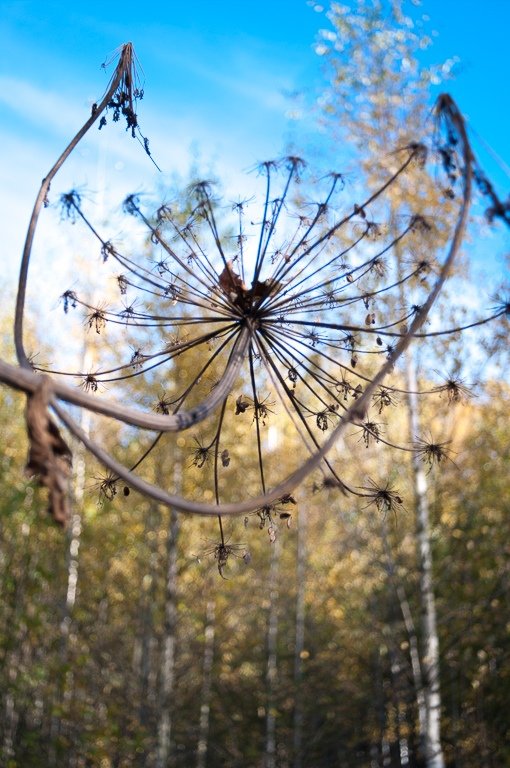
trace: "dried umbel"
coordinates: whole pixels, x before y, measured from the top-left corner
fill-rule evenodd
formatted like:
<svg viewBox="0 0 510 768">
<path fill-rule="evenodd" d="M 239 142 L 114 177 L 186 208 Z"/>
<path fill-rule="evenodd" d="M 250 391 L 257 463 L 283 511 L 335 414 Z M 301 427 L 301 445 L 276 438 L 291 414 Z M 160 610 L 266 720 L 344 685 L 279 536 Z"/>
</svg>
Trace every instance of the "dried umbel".
<svg viewBox="0 0 510 768">
<path fill-rule="evenodd" d="M 109 233 L 93 222 L 80 195 L 73 190 L 61 196 L 62 212 L 88 232 L 91 251 L 112 274 L 118 298 L 95 304 L 76 286 L 63 291 L 63 311 L 95 338 L 98 361 L 92 371 L 60 370 L 49 382 L 48 404 L 60 420 L 106 468 L 102 491 L 112 500 L 119 482 L 182 512 L 219 516 L 257 514 L 263 527 L 290 516 L 288 505 L 295 487 L 316 469 L 324 474 L 320 485 L 358 496 L 384 511 L 402 504 L 397 491 L 387 482 L 350 487 L 342 475 L 341 463 L 329 453 L 342 434 L 370 445 L 378 442 L 418 453 L 427 461 L 442 459 L 444 443 L 427 443 L 417 435 L 415 444 L 399 446 L 389 438 L 379 414 L 398 405 L 405 393 L 390 379 L 397 363 L 414 338 L 427 338 L 424 324 L 453 266 L 466 226 L 475 163 L 461 115 L 450 98 L 443 95 L 438 106 L 439 130 L 433 147 L 416 142 L 394 152 L 395 166 L 380 188 L 363 200 L 349 201 L 342 174 L 334 172 L 314 185 L 303 183 L 306 167 L 300 158 L 292 156 L 259 165 L 265 191 L 259 207 L 251 199 L 223 204 L 214 197 L 214 186 L 205 180 L 191 186 L 186 200 L 175 206 L 144 204 L 138 195 L 128 195 L 123 210 L 143 226 L 152 250 L 139 258 L 115 245 Z M 148 152 L 148 141 L 140 134 L 134 105 L 142 93 L 136 78 L 131 44 L 122 47 L 117 68 L 105 96 L 46 177 L 35 204 L 22 260 L 15 328 L 19 370 L 0 363 L 0 378 L 30 394 L 38 390 L 41 371 L 51 377 L 51 368 L 31 365 L 23 341 L 24 304 L 31 250 L 39 214 L 55 174 L 96 120 L 102 128 L 107 113 L 122 119 Z M 420 210 L 410 211 L 407 218 L 388 225 L 378 219 L 388 195 L 406 173 L 427 174 L 435 163 L 452 189 L 450 241 L 442 250 L 442 264 L 427 256 L 433 225 Z M 183 497 L 143 479 L 143 463 L 161 439 L 172 439 L 172 433 L 184 433 L 189 453 L 187 471 L 203 473 L 215 502 Z M 150 432 L 144 449 L 132 468 L 125 466 L 81 430 L 64 403 L 74 404 Z M 160 392 L 144 410 L 110 399 L 111 390 L 135 379 Z M 221 543 L 214 550 L 221 573 L 229 553 L 220 523 Z M 451 380 L 431 392 L 444 391 L 452 401 L 464 391 Z M 391 255 L 395 248 L 407 255 L 405 272 L 397 274 Z M 126 358 L 114 362 L 109 345 L 101 343 L 110 333 Z M 256 479 L 247 484 L 238 479 L 252 469 Z M 508 310 L 499 305 L 491 316 L 499 317 Z M 302 446 L 290 455 L 285 445 Z"/>
</svg>

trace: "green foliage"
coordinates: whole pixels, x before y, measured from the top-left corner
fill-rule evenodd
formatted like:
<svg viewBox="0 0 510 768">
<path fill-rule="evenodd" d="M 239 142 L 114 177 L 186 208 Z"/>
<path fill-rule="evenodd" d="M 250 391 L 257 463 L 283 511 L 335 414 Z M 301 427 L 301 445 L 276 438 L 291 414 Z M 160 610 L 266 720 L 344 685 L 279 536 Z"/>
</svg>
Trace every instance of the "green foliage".
<svg viewBox="0 0 510 768">
<path fill-rule="evenodd" d="M 62 620 L 68 579 L 66 536 L 49 522 L 43 500 L 21 476 L 27 447 L 21 424 L 21 398 L 7 393 L 0 412 L 9 447 L 2 460 L 2 608 L 0 629 L 3 676 L 1 684 L 3 712 L 14 711 L 16 720 L 2 719 L 2 744 L 13 727 L 12 766 L 31 768 L 73 758 L 80 765 L 151 765 L 154 758 L 158 702 L 158 672 L 164 632 L 164 580 L 169 514 L 132 495 L 96 506 L 96 490 L 86 494 L 80 550 L 77 600 L 69 617 L 67 655 L 63 656 Z M 405 585 L 414 615 L 412 521 L 409 511 L 390 515 L 366 510 L 328 489 L 299 502 L 307 516 L 306 619 L 305 646 L 302 654 L 304 702 L 304 765 L 367 765 L 384 742 L 395 760 L 403 738 L 413 755 L 416 745 L 416 715 L 410 669 L 409 639 L 394 588 Z M 481 745 L 494 764 L 504 764 L 509 722 L 505 706 L 509 681 L 508 624 L 503 604 L 509 587 L 508 546 L 508 444 L 505 423 L 510 397 L 509 389 L 498 384 L 477 404 L 465 405 L 459 414 L 454 463 L 448 462 L 428 475 L 435 489 L 434 534 L 444 693 L 444 724 L 447 758 L 473 768 L 479 764 Z M 193 765 L 197 746 L 206 605 L 208 599 L 216 602 L 215 634 L 208 765 L 259 765 L 263 753 L 265 702 L 265 635 L 269 604 L 269 559 L 272 546 L 265 530 L 250 541 L 251 564 L 232 561 L 221 580 L 213 556 L 194 557 L 207 548 L 208 532 L 201 521 L 183 521 L 178 547 L 176 678 L 172 710 L 173 766 Z M 282 763 L 291 759 L 294 704 L 298 694 L 293 677 L 297 528 L 283 528 L 278 603 L 278 675 L 275 708 L 278 748 Z M 380 455 L 360 444 L 353 461 L 380 462 Z M 143 680 L 141 656 L 149 636 L 149 680 Z M 238 520 L 231 535 L 242 537 L 243 523 Z M 387 540 L 394 563 L 393 577 L 389 574 Z M 324 507 L 331 511 L 324 526 Z"/>
</svg>

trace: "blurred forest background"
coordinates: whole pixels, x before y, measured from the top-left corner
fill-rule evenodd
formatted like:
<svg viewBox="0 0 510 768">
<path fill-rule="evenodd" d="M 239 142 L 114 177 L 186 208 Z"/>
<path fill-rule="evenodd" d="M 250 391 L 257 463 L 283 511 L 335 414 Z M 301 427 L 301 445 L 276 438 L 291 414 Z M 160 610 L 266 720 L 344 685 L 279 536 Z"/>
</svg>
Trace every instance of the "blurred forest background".
<svg viewBox="0 0 510 768">
<path fill-rule="evenodd" d="M 286 768 L 432 766 L 501 768 L 510 765 L 510 615 L 510 461 L 507 315 L 483 337 L 455 337 L 416 349 L 412 372 L 404 365 L 399 373 L 404 390 L 414 374 L 424 390 L 433 386 L 434 370 L 467 384 L 452 392 L 443 391 L 420 405 L 421 428 L 445 436 L 450 453 L 437 464 L 419 459 L 425 479 L 433 597 L 439 653 L 442 764 L 423 755 L 420 714 L 427 685 L 423 577 L 423 534 L 412 454 L 355 439 L 341 469 L 346 482 L 359 487 L 359 477 L 384 476 L 397 484 L 404 507 L 385 511 L 311 482 L 296 491 L 292 517 L 282 516 L 276 536 L 260 529 L 257 515 L 226 523 L 226 535 L 245 543 L 251 559 L 233 556 L 219 574 L 211 522 L 182 516 L 132 493 L 98 494 L 105 472 L 78 446 L 74 446 L 73 517 L 65 534 L 47 517 L 45 496 L 24 474 L 27 452 L 22 395 L 1 387 L 0 572 L 3 598 L 0 605 L 0 763 L 11 768 L 113 766 Z M 419 66 L 417 55 L 430 42 L 411 27 L 399 4 L 358 1 L 352 11 L 333 5 L 330 28 L 317 47 L 329 64 L 320 120 L 350 158 L 359 157 L 359 182 L 371 190 L 391 150 L 420 135 L 431 109 L 429 86 L 450 75 L 451 61 L 427 71 Z M 202 473 L 180 437 L 171 451 L 162 445 L 151 454 L 149 474 L 153 479 L 178 478 L 183 491 L 200 488 Z M 124 440 L 121 427 L 88 416 L 85 427 L 130 463 L 144 444 Z M 385 217 L 397 218 L 412 195 L 422 196 L 438 219 L 449 214 L 432 181 L 429 189 L 414 190 L 411 177 L 395 194 Z M 457 300 L 470 280 L 466 258 L 442 301 L 442 316 L 458 320 L 464 310 Z M 413 440 L 412 405 L 403 397 L 398 408 L 386 408 L 383 417 L 405 440 Z M 11 350 L 11 318 L 1 318 L 2 348 Z M 257 467 L 247 464 L 237 482 L 247 487 Z M 48 358 L 46 343 L 34 330 L 31 345 Z M 161 390 L 155 385 L 143 398 L 157 400 Z M 472 242 L 481 224 L 474 220 Z M 301 448 L 288 444 L 289 455 Z"/>
</svg>

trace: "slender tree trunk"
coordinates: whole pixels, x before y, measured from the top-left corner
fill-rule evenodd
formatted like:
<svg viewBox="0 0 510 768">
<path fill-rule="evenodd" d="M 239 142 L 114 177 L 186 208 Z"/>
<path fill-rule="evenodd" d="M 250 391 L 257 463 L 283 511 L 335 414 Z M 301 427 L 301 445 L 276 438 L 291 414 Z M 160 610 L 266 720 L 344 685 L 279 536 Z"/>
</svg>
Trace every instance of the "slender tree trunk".
<svg viewBox="0 0 510 768">
<path fill-rule="evenodd" d="M 383 517 L 382 528 L 382 534 L 388 575 L 395 591 L 399 604 L 409 644 L 409 652 L 417 710 L 419 734 L 424 734 L 427 727 L 427 713 L 418 640 L 415 625 L 405 588 L 399 581 L 396 573 L 395 564 L 388 539 L 386 520 Z"/>
<path fill-rule="evenodd" d="M 391 757 L 391 763 L 392 768 L 402 768 L 402 760 L 401 713 L 401 666 L 395 648 L 395 644 L 390 642 L 388 651 L 390 666 L 390 678 L 391 682 L 390 691 L 390 701 L 393 712 L 393 724 L 394 736 L 389 744 L 389 748 Z"/>
<path fill-rule="evenodd" d="M 296 600 L 296 617 L 294 663 L 294 708 L 293 731 L 293 768 L 302 768 L 303 760 L 302 750 L 304 717 L 302 681 L 303 675 L 303 658 L 305 630 L 305 602 L 307 543 L 307 517 L 298 506 L 297 537 Z"/>
<path fill-rule="evenodd" d="M 21 643 L 19 619 L 14 623 L 13 630 L 18 636 L 15 642 L 14 647 L 10 653 L 6 654 L 5 664 L 6 674 L 6 688 L 3 705 L 4 712 L 3 727 L 2 760 L 2 765 L 9 765 L 9 762 L 14 759 L 15 755 L 14 744 L 20 714 L 18 710 L 15 693 L 18 677 L 21 671 Z"/>
<path fill-rule="evenodd" d="M 439 659 L 439 644 L 437 630 L 436 609 L 433 585 L 433 570 L 429 511 L 427 495 L 427 479 L 420 456 L 413 452 L 412 457 L 412 476 L 415 500 L 417 545 L 419 574 L 419 594 L 421 610 L 422 647 L 421 660 L 421 671 L 423 683 L 423 696 L 425 707 L 425 729 L 420 732 L 420 744 L 427 768 L 444 768 L 444 759 L 440 740 L 441 716 L 441 705 Z M 418 386 L 413 346 L 405 354 L 405 371 L 410 439 L 415 440 L 421 433 L 420 426 L 418 396 Z M 398 242 L 395 246 L 395 254 L 399 279 L 402 275 L 402 257 Z M 401 283 L 400 294 L 402 305 L 406 305 L 405 297 Z M 417 701 L 418 710 L 424 705 L 418 696 Z M 423 729 L 423 710 L 420 726 Z M 396 218 L 392 210 L 392 221 Z"/>
<path fill-rule="evenodd" d="M 165 597 L 165 611 L 163 644 L 161 657 L 160 678 L 160 700 L 157 730 L 157 757 L 156 764 L 157 768 L 167 768 L 173 763 L 173 757 L 171 749 L 171 736 L 172 698 L 174 690 L 176 637 L 177 619 L 177 543 L 180 524 L 177 512 L 172 509 L 170 513 L 170 521 L 167 539 L 167 563 Z"/>
<path fill-rule="evenodd" d="M 74 452 L 73 512 L 67 538 L 67 583 L 65 599 L 63 604 L 60 628 L 60 670 L 57 681 L 55 700 L 57 714 L 51 716 L 49 762 L 50 766 L 57 766 L 57 742 L 62 732 L 62 718 L 60 713 L 69 708 L 73 695 L 73 674 L 71 669 L 67 669 L 69 654 L 69 640 L 71 631 L 72 617 L 77 595 L 78 583 L 79 553 L 82 529 L 82 513 L 86 471 L 86 460 L 84 447 L 79 443 Z M 80 426 L 87 435 L 90 430 L 91 413 L 83 408 L 80 417 Z M 67 751 L 67 761 L 68 765 L 72 764 L 74 752 L 72 745 Z M 83 361 L 85 370 L 87 353 L 85 350 Z"/>
<path fill-rule="evenodd" d="M 396 587 L 397 596 L 402 614 L 409 644 L 409 650 L 415 695 L 417 705 L 419 729 L 420 733 L 424 732 L 426 728 L 426 706 L 423 686 L 423 682 L 419 651 L 418 639 L 412 614 L 404 587 L 400 583 Z"/>
<path fill-rule="evenodd" d="M 140 614 L 139 633 L 134 650 L 133 669 L 135 683 L 133 693 L 138 699 L 138 712 L 139 722 L 147 736 L 144 740 L 145 748 L 140 750 L 138 764 L 144 768 L 153 764 L 154 754 L 154 739 L 149 736 L 151 732 L 151 726 L 155 721 L 154 715 L 156 710 L 156 692 L 154 682 L 155 665 L 154 660 L 154 650 L 156 644 L 153 609 L 156 597 L 156 585 L 158 565 L 157 529 L 161 519 L 158 508 L 156 503 L 151 502 L 146 518 L 145 529 L 145 537 L 148 547 L 147 569 L 142 579 L 140 595 Z"/>
<path fill-rule="evenodd" d="M 14 757 L 14 735 L 16 732 L 19 716 L 16 708 L 13 690 L 8 690 L 5 696 L 4 709 L 4 725 L 3 727 L 4 733 L 2 750 L 4 765 L 8 765 L 10 760 Z M 15 683 L 17 674 L 14 671 L 9 673 L 9 681 L 11 684 Z M 12 670 L 18 660 L 11 655 Z"/>
<path fill-rule="evenodd" d="M 212 678 L 212 672 L 214 656 L 215 616 L 215 599 L 208 599 L 206 609 L 206 619 L 204 645 L 203 670 L 199 727 L 199 737 L 197 751 L 197 768 L 205 768 L 207 758 L 210 712 L 210 705 Z"/>
<path fill-rule="evenodd" d="M 277 662 L 278 616 L 279 578 L 279 564 L 281 548 L 280 538 L 278 535 L 272 547 L 269 582 L 270 586 L 267 632 L 267 655 L 266 678 L 266 725 L 265 748 L 265 768 L 276 768 L 276 722 L 275 695 L 278 669 Z"/>
<path fill-rule="evenodd" d="M 413 454 L 412 466 L 417 517 L 417 540 L 419 564 L 419 584 L 422 619 L 422 642 L 421 667 L 423 676 L 426 713 L 426 728 L 422 736 L 423 749 L 427 768 L 444 768 L 444 759 L 440 740 L 441 704 L 439 658 L 439 643 L 437 631 L 436 606 L 433 585 L 433 572 L 429 510 L 427 496 L 427 479 L 422 463 L 417 455 Z M 413 355 L 411 350 L 406 356 L 406 369 L 407 389 L 411 392 L 408 396 L 410 430 L 412 439 L 420 434 L 419 415 L 417 396 L 417 378 Z"/>
<path fill-rule="evenodd" d="M 150 721 L 153 707 L 153 693 L 151 690 L 151 664 L 154 642 L 154 632 L 152 612 L 149 600 L 155 596 L 152 589 L 149 594 L 145 596 L 145 601 L 142 607 L 142 631 L 139 668 L 140 692 L 139 715 L 140 724 L 144 727 L 148 727 Z"/>
<path fill-rule="evenodd" d="M 26 539 L 27 543 L 22 549 L 21 563 L 17 563 L 13 556 L 9 565 L 9 571 L 11 578 L 16 579 L 16 588 L 11 610 L 8 614 L 5 630 L 7 636 L 12 635 L 12 648 L 6 652 L 4 663 L 6 683 L 6 689 L 3 693 L 3 716 L 2 764 L 8 765 L 10 760 L 15 757 L 15 739 L 20 717 L 20 713 L 16 699 L 16 690 L 18 678 L 23 672 L 22 647 L 26 634 L 26 625 L 24 619 L 26 585 L 28 573 L 32 567 L 32 555 L 28 541 L 30 534 L 30 525 L 24 521 L 20 527 L 21 540 Z"/>
<path fill-rule="evenodd" d="M 386 737 L 387 723 L 387 699 L 385 681 L 385 668 L 384 652 L 381 647 L 376 651 L 374 660 L 375 672 L 374 676 L 376 683 L 376 694 L 375 698 L 378 738 L 377 742 L 372 750 L 372 761 L 378 768 L 382 768 L 387 764 L 386 760 L 389 750 L 388 742 Z"/>
<path fill-rule="evenodd" d="M 140 612 L 141 635 L 140 642 L 139 675 L 140 697 L 139 713 L 140 723 L 144 726 L 148 726 L 153 703 L 153 692 L 151 691 L 152 671 L 151 662 L 154 640 L 153 606 L 155 599 L 155 588 L 158 564 L 157 543 L 156 531 L 160 518 L 156 504 L 151 502 L 147 518 L 145 534 L 149 542 L 149 559 L 147 572 L 144 576 L 142 584 Z"/>
</svg>

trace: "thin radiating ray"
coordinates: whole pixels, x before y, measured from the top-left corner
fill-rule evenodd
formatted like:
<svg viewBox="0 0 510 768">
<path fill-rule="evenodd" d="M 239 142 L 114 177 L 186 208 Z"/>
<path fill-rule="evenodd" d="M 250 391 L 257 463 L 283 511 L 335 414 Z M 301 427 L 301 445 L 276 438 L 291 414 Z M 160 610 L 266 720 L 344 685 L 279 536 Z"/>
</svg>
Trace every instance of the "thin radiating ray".
<svg viewBox="0 0 510 768">
<path fill-rule="evenodd" d="M 98 369 L 94 372 L 94 376 L 98 381 L 106 383 L 110 381 L 119 381 L 125 378 L 131 378 L 148 372 L 179 357 L 182 354 L 197 346 L 209 343 L 213 338 L 218 338 L 232 331 L 225 342 L 222 344 L 221 349 L 238 334 L 237 326 L 233 326 L 229 329 L 225 329 L 219 337 L 217 332 L 206 334 L 198 338 L 177 344 L 171 352 L 167 349 L 160 352 L 147 355 L 143 355 L 144 360 L 150 360 L 158 357 L 165 356 L 164 358 L 150 366 L 143 368 L 122 377 L 110 378 L 99 378 L 121 371 L 134 368 L 132 361 L 110 369 L 106 370 Z M 88 375 L 88 372 L 63 371 L 39 366 L 33 366 L 38 370 L 42 372 L 50 372 L 56 375 L 68 376 L 82 378 Z"/>
<path fill-rule="evenodd" d="M 178 255 L 166 242 L 162 237 L 157 229 L 150 222 L 137 205 L 133 205 L 134 212 L 143 222 L 152 235 L 169 256 L 191 277 L 202 285 L 205 290 L 205 296 L 208 296 L 209 292 L 218 292 L 218 286 L 214 279 L 209 282 L 199 277 Z"/>
<path fill-rule="evenodd" d="M 344 309 L 352 304 L 359 304 L 359 302 L 372 299 L 404 284 L 421 273 L 422 267 L 417 267 L 416 269 L 398 280 L 375 290 L 368 290 L 353 296 L 341 296 L 335 297 L 333 306 L 329 306 L 330 303 L 327 298 L 323 297 L 321 302 L 314 303 L 313 301 L 309 303 L 305 302 L 296 306 L 292 303 L 295 299 L 294 295 L 288 302 L 288 308 L 285 313 L 287 315 L 299 313 L 302 307 L 306 308 L 302 311 L 310 311 L 315 307 L 319 309 Z M 280 313 L 273 312 L 271 308 L 268 312 L 269 315 L 273 314 L 276 315 Z M 326 286 L 330 283 L 323 283 Z"/>
<path fill-rule="evenodd" d="M 365 238 L 365 233 L 339 253 L 332 257 L 329 261 L 315 269 L 312 273 L 307 275 L 306 271 L 317 257 L 313 256 L 310 261 L 297 271 L 293 279 L 286 284 L 285 290 L 280 292 L 279 297 L 280 301 L 274 300 L 273 302 L 268 301 L 266 308 L 272 310 L 279 309 L 281 305 L 285 303 L 288 293 L 297 291 L 303 284 L 317 276 L 321 272 L 329 268 L 346 255 L 360 243 Z M 329 283 L 333 282 L 333 284 L 338 280 L 345 279 L 347 272 L 343 275 L 315 285 L 304 291 L 299 291 L 300 297 L 320 288 Z M 306 276 L 300 280 L 297 279 L 303 274 Z"/>
<path fill-rule="evenodd" d="M 357 208 L 363 210 L 375 200 L 379 198 L 388 187 L 405 171 L 412 161 L 414 157 L 414 152 L 411 152 L 407 160 L 387 180 L 378 190 L 368 197 L 364 203 Z M 357 214 L 356 208 L 351 213 L 346 215 L 340 220 L 324 234 L 317 239 L 313 246 L 315 248 L 324 241 L 328 239 Z M 276 270 L 272 277 L 274 281 L 278 280 L 283 281 L 287 273 L 299 263 L 307 255 L 307 250 L 291 263 L 290 261 L 281 271 Z M 291 260 L 297 249 L 295 246 L 289 255 Z"/>
<path fill-rule="evenodd" d="M 325 376 L 329 386 L 335 386 L 338 382 L 328 372 L 323 369 L 313 360 L 310 366 L 305 363 L 306 358 L 296 356 L 292 349 L 286 347 L 276 338 L 269 333 L 264 333 L 263 336 L 279 361 L 287 371 L 293 367 L 299 379 L 312 394 L 326 409 L 330 404 L 323 399 L 313 388 L 300 371 L 301 367 L 315 381 L 321 386 L 328 395 L 331 398 L 341 407 L 345 410 L 347 410 L 345 406 L 334 392 L 331 391 L 327 384 L 318 377 L 311 367 L 312 365 L 322 372 Z M 292 364 L 284 358 L 286 353 L 295 362 Z M 293 398 L 297 397 L 293 392 Z"/>
<path fill-rule="evenodd" d="M 150 271 L 122 254 L 116 249 L 112 247 L 108 252 L 118 263 L 145 283 L 157 288 L 161 288 L 161 285 L 155 280 Z M 205 303 L 200 305 L 196 302 L 197 305 L 208 309 L 211 291 L 218 296 L 218 303 L 222 306 L 224 298 L 214 281 L 209 284 L 200 280 L 202 286 L 206 288 L 206 293 L 199 290 L 180 275 L 175 275 L 175 279 L 177 279 L 184 285 L 186 289 L 194 292 L 205 300 Z M 188 275 L 196 280 L 197 276 L 191 269 L 186 267 L 184 263 L 170 248 L 163 240 L 137 207 L 133 209 L 139 213 L 140 217 L 157 238 L 159 243 L 170 256 L 175 259 L 181 268 L 185 269 Z M 109 241 L 104 240 L 73 199 L 72 205 L 83 221 L 88 228 L 101 244 L 103 248 L 109 245 Z"/>
<path fill-rule="evenodd" d="M 405 237 L 411 229 L 411 224 L 399 236 L 395 238 L 384 248 L 372 257 L 361 264 L 328 281 L 330 283 L 334 284 L 342 279 L 346 279 L 348 275 L 352 276 L 366 268 L 369 272 L 369 267 L 375 263 L 386 253 L 391 249 Z M 295 285 L 291 281 L 288 285 L 288 290 L 299 288 L 305 282 L 315 276 L 321 270 L 317 270 L 307 276 Z M 317 286 L 312 286 L 299 292 L 301 296 L 306 295 L 312 291 L 317 290 Z M 356 279 L 361 279 L 365 273 L 360 273 Z M 344 289 L 349 286 L 344 285 L 340 290 Z M 358 243 L 354 243 L 349 249 L 353 247 Z M 324 287 L 324 283 L 318 287 Z"/>
<path fill-rule="evenodd" d="M 307 421 L 305 415 L 301 412 L 300 408 L 294 405 L 294 410 L 301 421 L 316 449 L 320 449 L 320 444 Z M 283 378 L 274 364 L 270 356 L 266 354 L 265 359 L 268 365 L 274 372 L 277 378 L 290 399 L 290 391 Z M 345 488 L 347 487 L 340 478 L 327 457 L 324 457 L 323 461 L 335 479 Z M 262 340 L 259 341 L 263 349 L 264 347 Z"/>
</svg>

